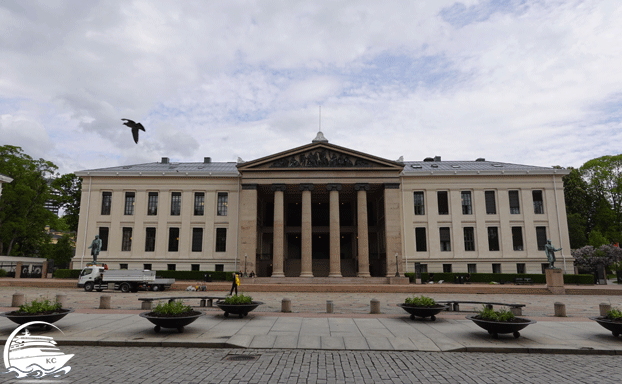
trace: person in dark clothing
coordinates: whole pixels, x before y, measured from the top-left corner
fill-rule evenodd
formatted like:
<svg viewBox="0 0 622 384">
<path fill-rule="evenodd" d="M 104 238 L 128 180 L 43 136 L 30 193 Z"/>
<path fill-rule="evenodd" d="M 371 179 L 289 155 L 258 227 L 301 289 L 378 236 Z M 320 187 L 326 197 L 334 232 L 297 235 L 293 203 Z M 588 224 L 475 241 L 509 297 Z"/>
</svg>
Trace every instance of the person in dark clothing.
<svg viewBox="0 0 622 384">
<path fill-rule="evenodd" d="M 239 279 L 237 274 L 235 273 L 233 273 L 233 281 L 231 291 L 229 292 L 229 296 L 232 295 L 234 290 L 235 290 L 235 294 L 236 296 L 238 295 L 238 291 Z"/>
</svg>

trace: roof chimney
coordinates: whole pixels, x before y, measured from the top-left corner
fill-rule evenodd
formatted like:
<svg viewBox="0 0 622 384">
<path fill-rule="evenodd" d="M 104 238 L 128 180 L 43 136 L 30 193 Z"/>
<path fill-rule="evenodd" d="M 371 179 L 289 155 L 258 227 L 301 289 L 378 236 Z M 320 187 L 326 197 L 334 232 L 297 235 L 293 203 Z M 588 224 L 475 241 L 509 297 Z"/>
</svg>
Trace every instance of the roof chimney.
<svg viewBox="0 0 622 384">
<path fill-rule="evenodd" d="M 441 162 L 441 156 L 435 156 L 434 159 L 435 162 Z"/>
<path fill-rule="evenodd" d="M 167 157 L 162 157 L 162 164 L 168 164 L 169 162 L 169 158 Z"/>
<path fill-rule="evenodd" d="M 204 157 L 204 163 L 207 164 L 211 163 L 211 157 Z"/>
</svg>

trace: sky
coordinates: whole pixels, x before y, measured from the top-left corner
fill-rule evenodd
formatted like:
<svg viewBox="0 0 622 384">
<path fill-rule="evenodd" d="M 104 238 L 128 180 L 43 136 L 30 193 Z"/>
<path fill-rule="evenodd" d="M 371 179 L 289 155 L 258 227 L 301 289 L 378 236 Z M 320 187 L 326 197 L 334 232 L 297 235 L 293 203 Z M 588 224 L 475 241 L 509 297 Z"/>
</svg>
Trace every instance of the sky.
<svg viewBox="0 0 622 384">
<path fill-rule="evenodd" d="M 619 0 L 483 1 L 474 0 L 386 1 L 229 1 L 0 0 L 0 145 L 18 145 L 30 156 L 54 162 L 62 174 L 86 169 L 154 162 L 168 156 L 173 162 L 202 162 L 205 156 L 219 162 L 249 161 L 310 143 L 320 128 L 330 143 L 395 161 L 402 155 L 406 161 L 441 155 L 443 160 L 487 160 L 542 166 L 578 167 L 591 158 L 620 153 L 622 135 L 622 4 Z M 130 129 L 122 124 L 122 117 L 141 122 L 146 130 L 135 145 Z"/>
</svg>

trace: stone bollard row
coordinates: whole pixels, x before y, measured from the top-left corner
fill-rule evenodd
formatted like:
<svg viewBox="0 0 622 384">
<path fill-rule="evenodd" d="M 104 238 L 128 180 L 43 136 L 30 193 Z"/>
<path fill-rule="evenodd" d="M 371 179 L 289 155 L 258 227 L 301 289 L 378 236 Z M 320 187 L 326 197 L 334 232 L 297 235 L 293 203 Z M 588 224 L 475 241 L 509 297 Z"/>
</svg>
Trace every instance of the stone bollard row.
<svg viewBox="0 0 622 384">
<path fill-rule="evenodd" d="M 380 301 L 374 298 L 370 302 L 370 313 L 373 314 L 380 314 Z"/>
<path fill-rule="evenodd" d="M 554 305 L 554 316 L 557 317 L 566 317 L 566 308 L 565 304 L 559 302 L 555 302 Z"/>
<path fill-rule="evenodd" d="M 65 294 L 57 294 L 56 297 L 56 302 L 61 304 L 62 309 L 63 308 L 66 308 L 67 299 L 67 295 Z"/>
<path fill-rule="evenodd" d="M 111 307 L 111 296 L 109 295 L 102 295 L 100 298 L 100 304 L 99 309 L 110 309 Z"/>
<path fill-rule="evenodd" d="M 13 294 L 12 298 L 12 302 L 11 306 L 14 307 L 19 307 L 25 304 L 25 298 L 24 294 L 20 292 L 17 292 Z"/>
<path fill-rule="evenodd" d="M 333 302 L 332 300 L 327 300 L 326 305 L 326 312 L 329 313 L 333 313 L 334 309 Z"/>
<path fill-rule="evenodd" d="M 288 313 L 292 312 L 292 308 L 291 301 L 289 298 L 283 298 L 282 301 L 282 307 L 281 312 Z"/>
<path fill-rule="evenodd" d="M 612 310 L 611 309 L 611 304 L 607 303 L 601 303 L 599 306 L 600 317 L 601 316 L 606 316 L 608 311 Z"/>
</svg>

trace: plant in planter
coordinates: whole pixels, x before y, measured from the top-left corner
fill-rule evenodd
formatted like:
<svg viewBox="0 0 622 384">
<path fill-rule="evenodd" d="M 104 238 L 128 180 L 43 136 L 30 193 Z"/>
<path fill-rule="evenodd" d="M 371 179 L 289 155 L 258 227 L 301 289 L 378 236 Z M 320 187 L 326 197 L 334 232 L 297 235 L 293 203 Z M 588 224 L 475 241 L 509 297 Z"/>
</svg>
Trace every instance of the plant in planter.
<svg viewBox="0 0 622 384">
<path fill-rule="evenodd" d="M 251 296 L 247 296 L 242 293 L 241 295 L 230 296 L 225 298 L 225 300 L 220 300 L 216 302 L 217 306 L 224 311 L 224 316 L 228 317 L 230 313 L 233 314 L 238 314 L 240 318 L 247 316 L 249 312 L 255 309 L 264 302 L 253 301 Z"/>
<path fill-rule="evenodd" d="M 613 308 L 607 312 L 606 316 L 592 317 L 590 319 L 595 321 L 608 330 L 611 331 L 614 337 L 618 337 L 622 332 L 622 310 L 615 308 Z"/>
<path fill-rule="evenodd" d="M 62 308 L 62 304 L 58 302 L 53 303 L 46 299 L 40 301 L 36 299 L 29 303 L 21 306 L 15 311 L 2 313 L 0 316 L 3 316 L 18 324 L 23 324 L 34 321 L 39 321 L 49 323 L 54 323 L 73 311 L 73 309 L 68 309 Z M 45 325 L 46 329 L 50 329 L 50 325 Z"/>
<path fill-rule="evenodd" d="M 174 301 L 164 304 L 160 303 L 150 312 L 144 312 L 138 315 L 147 319 L 155 325 L 154 330 L 157 334 L 162 328 L 173 328 L 177 329 L 179 333 L 183 332 L 185 326 L 195 321 L 199 317 L 204 313 L 193 310 L 192 307 L 183 304 L 183 301 Z"/>
<path fill-rule="evenodd" d="M 515 315 L 510 311 L 503 309 L 495 311 L 490 307 L 485 306 L 475 315 L 471 315 L 466 317 L 485 330 L 495 338 L 498 338 L 498 334 L 512 333 L 515 338 L 521 337 L 519 331 L 525 328 L 527 325 L 536 323 L 536 321 L 524 318 L 515 317 Z"/>
<path fill-rule="evenodd" d="M 416 317 L 426 318 L 424 317 L 430 317 L 432 321 L 436 320 L 436 315 L 442 311 L 447 309 L 449 307 L 447 305 L 437 304 L 434 299 L 428 297 L 421 295 L 423 296 L 417 297 L 415 296 L 406 298 L 404 304 L 397 304 L 410 314 L 410 319 L 414 321 Z"/>
</svg>

